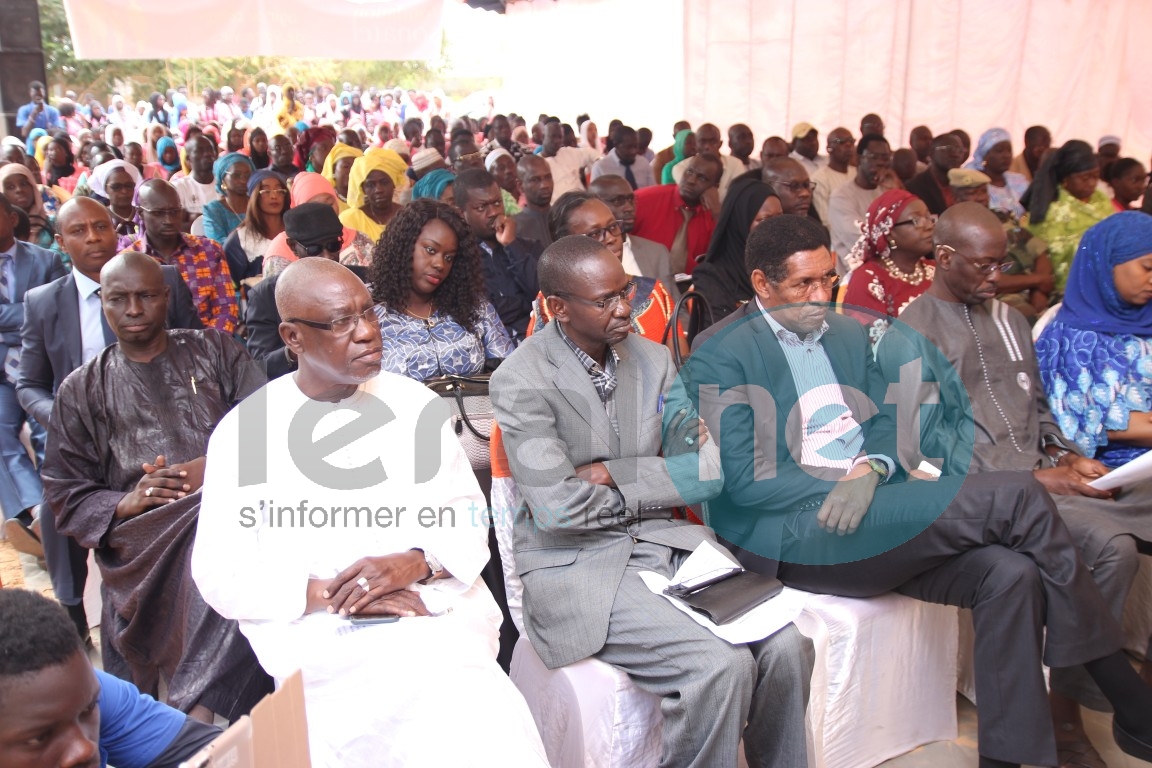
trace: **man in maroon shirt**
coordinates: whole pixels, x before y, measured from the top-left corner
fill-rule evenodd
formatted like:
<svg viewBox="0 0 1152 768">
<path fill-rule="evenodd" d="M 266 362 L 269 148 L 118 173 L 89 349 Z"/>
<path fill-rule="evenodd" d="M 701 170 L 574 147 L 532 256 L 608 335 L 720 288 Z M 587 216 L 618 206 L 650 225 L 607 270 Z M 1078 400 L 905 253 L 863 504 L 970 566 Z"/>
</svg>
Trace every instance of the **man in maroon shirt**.
<svg viewBox="0 0 1152 768">
<path fill-rule="evenodd" d="M 698 256 L 706 253 L 715 225 L 714 213 L 704 204 L 704 193 L 717 185 L 723 170 L 722 160 L 713 153 L 696 154 L 687 161 L 687 167 L 678 185 L 659 185 L 636 190 L 636 217 L 632 234 L 663 244 L 671 252 L 673 273 L 691 273 Z"/>
</svg>

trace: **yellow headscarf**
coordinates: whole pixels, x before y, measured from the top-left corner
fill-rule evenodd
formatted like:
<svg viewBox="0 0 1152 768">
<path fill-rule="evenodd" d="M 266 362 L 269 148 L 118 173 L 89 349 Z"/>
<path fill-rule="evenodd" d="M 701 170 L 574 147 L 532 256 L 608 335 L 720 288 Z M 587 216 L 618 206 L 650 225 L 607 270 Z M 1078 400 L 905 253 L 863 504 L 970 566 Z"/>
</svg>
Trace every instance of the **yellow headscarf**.
<svg viewBox="0 0 1152 768">
<path fill-rule="evenodd" d="M 38 138 L 35 143 L 34 148 L 34 156 L 42 170 L 46 162 L 46 147 L 52 140 L 51 136 L 46 135 Z"/>
<path fill-rule="evenodd" d="M 373 148 L 361 157 L 356 159 L 350 171 L 347 200 L 349 207 L 357 210 L 366 203 L 362 189 L 363 182 L 372 171 L 381 171 L 390 177 L 398 190 L 406 187 L 406 177 L 407 165 L 398 153 L 380 148 Z"/>
<path fill-rule="evenodd" d="M 349 157 L 358 158 L 363 157 L 363 152 L 356 148 L 340 142 L 337 142 L 327 156 L 323 165 L 321 175 L 331 183 L 335 188 L 336 182 L 334 168 L 337 161 L 343 158 Z M 342 201 L 340 201 L 342 206 L 346 204 Z M 351 189 L 351 182 L 349 186 Z"/>
</svg>

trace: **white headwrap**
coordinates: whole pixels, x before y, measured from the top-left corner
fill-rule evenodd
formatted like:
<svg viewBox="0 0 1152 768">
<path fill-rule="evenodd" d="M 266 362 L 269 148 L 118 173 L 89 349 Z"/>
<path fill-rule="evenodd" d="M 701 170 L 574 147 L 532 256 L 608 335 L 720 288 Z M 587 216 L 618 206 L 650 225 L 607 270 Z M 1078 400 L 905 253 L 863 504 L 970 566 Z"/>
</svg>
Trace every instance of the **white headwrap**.
<svg viewBox="0 0 1152 768">
<path fill-rule="evenodd" d="M 497 149 L 491 151 L 485 158 L 485 169 L 490 172 L 491 172 L 496 162 L 500 157 L 505 156 L 512 158 L 515 162 L 515 159 L 509 151 L 499 146 Z"/>
<path fill-rule="evenodd" d="M 107 180 L 113 171 L 121 168 L 131 177 L 137 191 L 143 182 L 140 171 L 133 165 L 123 160 L 115 159 L 98 165 L 93 171 L 89 179 L 89 187 L 93 193 L 105 199 L 110 199 L 106 189 Z"/>
</svg>

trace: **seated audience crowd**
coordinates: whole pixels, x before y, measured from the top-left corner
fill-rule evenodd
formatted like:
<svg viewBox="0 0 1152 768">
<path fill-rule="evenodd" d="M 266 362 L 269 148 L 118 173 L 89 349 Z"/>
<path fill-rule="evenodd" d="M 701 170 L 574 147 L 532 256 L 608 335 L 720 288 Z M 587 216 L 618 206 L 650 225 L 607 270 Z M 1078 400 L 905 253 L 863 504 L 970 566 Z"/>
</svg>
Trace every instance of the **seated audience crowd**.
<svg viewBox="0 0 1152 768">
<path fill-rule="evenodd" d="M 506 673 L 516 622 L 550 670 L 595 657 L 662 701 L 661 766 L 726 766 L 805 766 L 805 715 L 816 648 L 793 624 L 752 642 L 728 643 L 647 586 L 645 572 L 670 579 L 698 546 L 713 545 L 746 570 L 808 592 L 863 598 L 890 592 L 973 610 L 980 766 L 1104 766 L 1083 725 L 1081 707 L 1114 712 L 1113 735 L 1122 752 L 1152 761 L 1152 647 L 1138 673 L 1121 650 L 1121 619 L 1143 555 L 1152 554 L 1152 479 L 1104 491 L 1093 482 L 1152 448 L 1152 221 L 1146 165 L 1122 154 L 1120 137 L 1055 142 L 1044 126 L 1029 127 L 1017 155 L 1010 132 L 913 129 L 904 148 L 871 113 L 854 129 L 800 123 L 758 146 L 749 126 L 677 123 L 658 151 L 648 128 L 550 116 L 456 116 L 442 92 L 267 85 L 159 93 L 142 102 L 69 97 L 52 105 L 36 81 L 0 154 L 0 498 L 4 539 L 47 569 L 56 601 L 18 590 L 0 590 L 0 765 L 178 765 L 297 670 L 303 670 L 311 759 L 318 766 L 549 764 L 533 715 Z M 102 580 L 100 617 L 84 611 L 90 551 Z M 459 382 L 486 382 L 491 404 L 480 414 Z M 498 512 L 513 529 L 498 551 L 491 527 Z M 88 661 L 97 624 L 102 670 Z"/>
</svg>

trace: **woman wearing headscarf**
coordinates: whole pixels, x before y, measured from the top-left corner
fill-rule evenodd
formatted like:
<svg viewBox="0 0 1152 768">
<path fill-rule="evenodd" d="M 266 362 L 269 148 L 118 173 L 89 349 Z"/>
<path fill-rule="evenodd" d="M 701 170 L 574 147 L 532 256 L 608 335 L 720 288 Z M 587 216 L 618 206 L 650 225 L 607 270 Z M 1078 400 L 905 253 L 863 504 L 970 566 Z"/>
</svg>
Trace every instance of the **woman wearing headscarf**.
<svg viewBox="0 0 1152 768">
<path fill-rule="evenodd" d="M 412 200 L 431 199 L 450 204 L 454 204 L 452 185 L 455 179 L 455 174 L 445 169 L 438 169 L 424 175 L 412 188 Z"/>
<path fill-rule="evenodd" d="M 335 190 L 331 183 L 318 173 L 301 172 L 294 178 L 291 188 L 291 206 L 295 207 L 308 202 L 317 202 L 329 205 L 338 212 L 338 202 Z M 347 265 L 367 266 L 371 265 L 375 243 L 362 233 L 345 224 L 342 238 L 343 248 L 340 254 L 340 263 Z M 265 253 L 263 273 L 267 277 L 281 271 L 290 263 L 298 258 L 288 243 L 285 233 L 281 232 L 272 241 Z"/>
<path fill-rule="evenodd" d="M 510 152 L 502 147 L 497 147 L 484 158 L 484 168 L 493 176 L 500 188 L 505 214 L 509 216 L 514 216 L 520 213 L 521 209 L 518 204 L 518 200 L 522 191 L 515 158 Z"/>
<path fill-rule="evenodd" d="M 327 155 L 337 142 L 337 135 L 335 129 L 330 126 L 320 126 L 302 130 L 295 144 L 296 165 L 303 170 L 320 173 Z"/>
<path fill-rule="evenodd" d="M 1035 345 L 1041 377 L 1052 415 L 1064 435 L 1084 457 L 1094 458 L 1108 467 L 1118 467 L 1146 453 L 1152 446 L 1152 217 L 1139 212 L 1119 212 L 1086 230 L 1069 273 L 1064 301 L 1054 321 L 1045 328 Z M 1091 551 L 1121 535 L 1136 538 L 1139 551 L 1147 552 L 1152 541 L 1152 519 L 1142 481 L 1119 491 L 1111 504 L 1093 506 L 1090 540 L 1083 544 L 1086 562 L 1092 562 Z M 1152 672 L 1152 646 L 1142 668 L 1146 680 Z M 1122 611 L 1123 597 L 1119 606 L 1110 606 L 1116 615 Z"/>
<path fill-rule="evenodd" d="M 745 259 L 745 246 L 752 229 L 763 220 L 784 213 L 780 201 L 770 186 L 757 178 L 743 178 L 733 182 L 726 197 L 704 259 L 692 272 L 693 289 L 707 298 L 714 322 L 721 320 L 754 296 Z M 693 337 L 701 329 L 692 327 L 689 332 Z"/>
<path fill-rule="evenodd" d="M 239 292 L 242 280 L 262 275 L 264 256 L 275 237 L 284 232 L 283 216 L 290 203 L 286 180 L 274 171 L 265 169 L 254 172 L 247 183 L 248 204 L 243 222 L 230 234 L 224 244 L 224 251 L 229 264 L 230 272 Z"/>
<path fill-rule="evenodd" d="M 25 212 L 30 220 L 31 228 L 30 243 L 50 249 L 54 246 L 54 222 L 55 216 L 62 202 L 51 190 L 40 184 L 38 179 L 26 166 L 16 163 L 11 163 L 0 167 L 0 190 L 11 203 Z"/>
<path fill-rule="evenodd" d="M 202 210 L 205 236 L 221 244 L 225 242 L 228 236 L 243 222 L 249 203 L 248 182 L 255 170 L 249 158 L 238 152 L 231 152 L 217 159 L 212 167 L 216 189 L 220 197 L 205 204 Z"/>
<path fill-rule="evenodd" d="M 248 155 L 257 171 L 270 167 L 271 163 L 269 151 L 269 140 L 264 129 L 258 126 L 251 129 L 248 133 L 246 141 Z"/>
<path fill-rule="evenodd" d="M 407 165 L 399 155 L 387 149 L 371 149 L 368 153 L 354 161 L 349 177 L 347 202 L 349 207 L 340 214 L 341 222 L 364 234 L 374 242 L 378 241 L 389 223 L 401 207 L 393 201 L 393 194 L 396 188 L 405 184 Z"/>
<path fill-rule="evenodd" d="M 674 184 L 674 178 L 671 170 L 679 163 L 695 155 L 697 150 L 695 134 L 689 129 L 683 129 L 676 134 L 673 150 L 673 158 L 663 166 L 661 176 L 661 184 Z"/>
<path fill-rule="evenodd" d="M 1093 457 L 1114 468 L 1152 449 L 1152 217 L 1138 212 L 1120 212 L 1091 227 L 1084 235 L 1069 273 L 1063 303 L 1055 319 L 1044 329 L 1036 343 L 1040 372 L 1054 417 L 1064 433 L 1085 456 Z"/>
<path fill-rule="evenodd" d="M 140 225 L 134 203 L 136 192 L 144 181 L 137 168 L 124 160 L 112 160 L 96 166 L 90 179 L 90 187 L 93 197 L 107 206 L 112 215 L 119 236 L 138 235 Z"/>
<path fill-rule="evenodd" d="M 162 178 L 166 180 L 172 180 L 178 172 L 182 171 L 182 166 L 180 152 L 174 140 L 167 136 L 163 136 L 156 143 L 157 162 L 149 165 L 159 166 L 158 170 L 154 167 L 150 175 L 147 166 L 144 173 L 145 179 L 156 178 Z"/>
<path fill-rule="evenodd" d="M 351 168 L 356 159 L 363 156 L 363 151 L 338 141 L 328 153 L 324 161 L 323 168 L 321 175 L 334 185 L 340 204 L 340 213 L 348 208 L 347 202 L 349 180 Z"/>
<path fill-rule="evenodd" d="M 72 148 L 71 140 L 65 136 L 59 135 L 50 139 L 45 149 L 46 164 L 42 166 L 44 182 L 48 187 L 58 187 L 70 194 L 74 191 L 83 169 L 78 167 Z"/>
<path fill-rule="evenodd" d="M 1071 140 L 1044 159 L 1022 201 L 1028 212 L 1028 230 L 1048 243 L 1056 282 L 1055 295 L 1062 292 L 1081 237 L 1089 228 L 1115 212 L 1108 197 L 1097 189 L 1100 178 L 1098 161 L 1090 145 L 1080 140 Z"/>
<path fill-rule="evenodd" d="M 843 299 L 847 312 L 869 328 L 873 344 L 877 343 L 890 324 L 909 304 L 929 288 L 934 277 L 935 267 L 932 238 L 937 217 L 930 213 L 925 203 L 918 197 L 902 189 L 885 192 L 869 206 L 863 226 L 863 232 L 846 259 L 849 266 L 857 265 L 849 275 L 849 282 Z M 871 312 L 853 312 L 850 308 L 864 308 Z"/>
<path fill-rule="evenodd" d="M 971 161 L 966 166 L 970 168 L 981 171 L 991 178 L 988 188 L 991 209 L 1005 211 L 1018 218 L 1024 215 L 1024 208 L 1020 201 L 1029 186 L 1029 181 L 1021 174 L 1009 171 L 1013 157 L 1010 133 L 1001 128 L 993 128 L 984 132 L 980 137 Z"/>
<path fill-rule="evenodd" d="M 601 150 L 597 126 L 592 120 L 588 119 L 581 123 L 579 127 L 580 134 L 579 147 L 582 148 L 594 150 L 599 157 Z"/>
<path fill-rule="evenodd" d="M 123 155 L 125 142 L 123 130 L 120 125 L 109 124 L 104 127 L 104 141 L 111 147 Z"/>
</svg>

